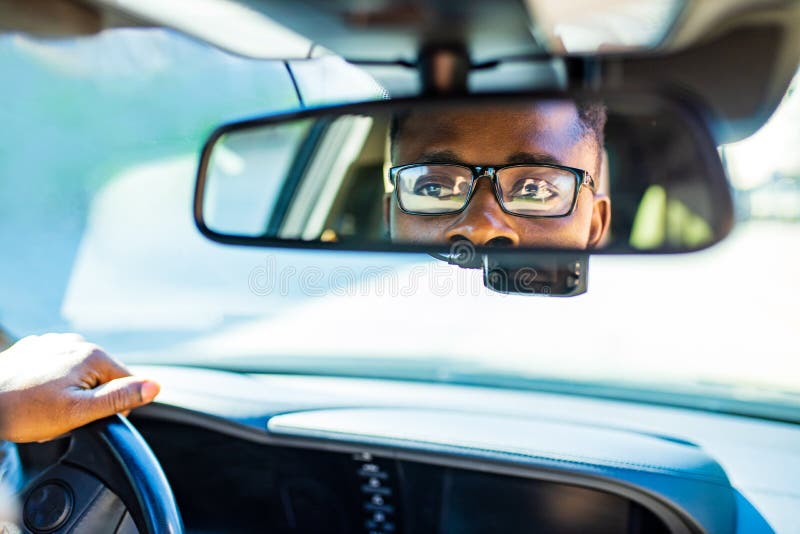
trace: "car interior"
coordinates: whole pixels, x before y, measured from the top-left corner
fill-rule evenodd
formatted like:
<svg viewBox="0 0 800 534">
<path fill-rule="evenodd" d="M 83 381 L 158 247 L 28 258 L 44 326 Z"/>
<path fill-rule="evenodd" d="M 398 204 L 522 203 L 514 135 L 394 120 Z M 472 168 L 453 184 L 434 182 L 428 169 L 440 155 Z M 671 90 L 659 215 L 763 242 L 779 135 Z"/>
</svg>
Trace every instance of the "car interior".
<svg viewBox="0 0 800 534">
<path fill-rule="evenodd" d="M 156 403 L 85 426 L 58 440 L 16 446 L 21 475 L 18 533 L 106 532 L 155 534 L 189 532 L 432 533 L 537 532 L 594 533 L 721 533 L 797 532 L 799 527 L 800 416 L 794 403 L 770 417 L 755 416 L 747 397 L 698 404 L 687 394 L 663 395 L 643 387 L 627 398 L 605 386 L 571 390 L 544 383 L 537 389 L 518 388 L 510 371 L 502 388 L 471 383 L 469 376 L 397 379 L 370 370 L 329 372 L 320 367 L 263 373 L 247 361 L 203 364 L 151 362 L 132 366 L 163 384 Z M 297 66 L 333 54 L 368 72 L 388 94 L 365 102 L 325 102 L 215 125 L 196 161 L 198 182 L 184 214 L 215 247 L 286 248 L 308 252 L 447 252 L 447 246 L 423 248 L 388 242 L 384 219 L 389 124 L 399 108 L 452 105 L 478 106 L 555 94 L 567 99 L 588 93 L 606 99 L 609 112 L 602 184 L 615 203 L 608 243 L 594 254 L 639 255 L 696 251 L 723 241 L 735 223 L 733 200 L 716 146 L 749 136 L 766 122 L 785 94 L 800 62 L 800 3 L 788 0 L 672 0 L 662 32 L 639 43 L 570 48 L 554 32 L 544 0 L 413 1 L 307 0 L 208 1 L 207 19 L 192 16 L 189 4 L 108 0 L 14 0 L 0 3 L 0 30 L 47 38 L 84 37 L 125 28 L 165 27 L 230 53 Z M 241 7 L 251 20 L 267 20 L 287 34 L 280 45 L 206 23 Z M 234 156 L 272 170 L 266 186 L 263 171 L 238 182 L 215 182 Z M 664 219 L 668 229 L 655 238 L 637 230 L 637 219 Z M 520 250 L 513 258 L 549 258 L 548 251 Z M 661 191 L 677 210 L 652 200 L 654 190 Z M 255 216 L 245 216 L 243 206 L 258 196 Z M 273 203 L 267 206 L 257 187 L 270 188 Z M 278 162 L 265 139 L 284 151 Z M 297 99 L 303 104 L 302 84 L 293 78 Z M 393 336 L 415 335 L 398 327 Z"/>
</svg>

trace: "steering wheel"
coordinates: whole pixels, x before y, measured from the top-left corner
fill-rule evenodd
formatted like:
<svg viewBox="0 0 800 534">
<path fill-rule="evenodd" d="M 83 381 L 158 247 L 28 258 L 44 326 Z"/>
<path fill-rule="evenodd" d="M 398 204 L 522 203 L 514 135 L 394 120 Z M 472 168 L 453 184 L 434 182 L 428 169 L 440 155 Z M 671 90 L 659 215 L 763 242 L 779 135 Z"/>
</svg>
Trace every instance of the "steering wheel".
<svg viewBox="0 0 800 534">
<path fill-rule="evenodd" d="M 122 416 L 116 415 L 89 424 L 74 431 L 67 452 L 53 465 L 27 484 L 21 494 L 23 529 L 32 533 L 88 533 L 97 532 L 123 534 L 179 534 L 183 532 L 182 520 L 171 489 L 161 467 L 153 453 L 139 432 Z"/>
</svg>

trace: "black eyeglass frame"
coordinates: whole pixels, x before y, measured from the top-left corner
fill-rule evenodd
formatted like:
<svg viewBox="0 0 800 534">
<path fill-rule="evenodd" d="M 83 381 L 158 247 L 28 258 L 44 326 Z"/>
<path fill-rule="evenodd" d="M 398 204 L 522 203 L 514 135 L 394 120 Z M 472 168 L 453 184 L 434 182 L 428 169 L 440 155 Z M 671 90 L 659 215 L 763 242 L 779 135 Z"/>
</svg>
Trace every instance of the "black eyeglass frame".
<svg viewBox="0 0 800 534">
<path fill-rule="evenodd" d="M 503 165 L 481 166 L 474 166 L 457 163 L 445 163 L 428 162 L 424 163 L 415 163 L 392 167 L 388 171 L 390 182 L 394 188 L 393 195 L 401 212 L 411 215 L 427 216 L 455 215 L 463 212 L 469 205 L 475 190 L 475 185 L 480 178 L 484 176 L 488 177 L 491 181 L 495 196 L 502 210 L 509 215 L 534 219 L 548 219 L 569 217 L 574 213 L 581 186 L 587 186 L 594 195 L 597 191 L 594 179 L 586 170 L 562 165 L 538 163 L 522 163 Z M 497 172 L 504 169 L 519 167 L 537 167 L 552 168 L 570 172 L 575 177 L 576 183 L 570 208 L 566 213 L 557 215 L 541 215 L 521 214 L 507 208 L 503 201 L 501 188 L 497 176 Z M 399 189 L 397 185 L 397 175 L 403 170 L 411 168 L 436 165 L 441 166 L 456 167 L 469 170 L 472 176 L 465 203 L 460 209 L 456 210 L 433 213 L 419 212 L 409 210 L 404 207 L 400 198 Z"/>
</svg>

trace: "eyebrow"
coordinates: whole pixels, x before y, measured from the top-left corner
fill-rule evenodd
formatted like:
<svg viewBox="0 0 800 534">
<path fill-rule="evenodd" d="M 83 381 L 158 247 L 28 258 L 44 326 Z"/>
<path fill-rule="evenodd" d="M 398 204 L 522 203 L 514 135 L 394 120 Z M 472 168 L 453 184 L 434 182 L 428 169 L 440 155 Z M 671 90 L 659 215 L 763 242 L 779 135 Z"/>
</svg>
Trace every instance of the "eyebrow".
<svg viewBox="0 0 800 534">
<path fill-rule="evenodd" d="M 519 152 L 507 157 L 505 163 L 491 162 L 481 162 L 482 166 L 508 164 L 523 164 L 525 163 L 538 164 L 563 165 L 560 159 L 548 153 L 543 153 Z M 416 163 L 436 163 L 459 164 L 465 164 L 462 158 L 459 157 L 457 153 L 451 150 L 435 150 L 422 153 L 416 160 Z"/>
<path fill-rule="evenodd" d="M 538 153 L 522 152 L 518 152 L 507 158 L 507 163 L 512 164 L 529 163 L 533 163 L 555 165 L 563 165 L 562 161 L 558 158 L 551 154 L 543 152 Z"/>
<path fill-rule="evenodd" d="M 463 160 L 452 150 L 437 150 L 433 151 L 427 151 L 421 154 L 416 160 L 417 163 L 438 163 L 459 164 L 463 164 Z"/>
</svg>

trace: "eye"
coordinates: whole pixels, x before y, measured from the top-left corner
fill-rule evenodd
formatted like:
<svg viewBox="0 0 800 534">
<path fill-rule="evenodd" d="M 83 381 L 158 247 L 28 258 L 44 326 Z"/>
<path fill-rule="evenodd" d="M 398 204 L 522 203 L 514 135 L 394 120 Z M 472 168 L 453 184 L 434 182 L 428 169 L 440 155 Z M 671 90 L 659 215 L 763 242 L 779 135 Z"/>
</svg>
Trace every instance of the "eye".
<svg viewBox="0 0 800 534">
<path fill-rule="evenodd" d="M 439 197 L 443 196 L 443 188 L 442 184 L 432 183 L 418 185 L 415 189 L 415 194 L 423 196 L 428 196 Z"/>
<path fill-rule="evenodd" d="M 443 198 L 449 197 L 453 195 L 453 180 L 446 177 L 436 176 L 426 176 L 418 179 L 414 187 L 413 191 L 415 195 Z"/>
<path fill-rule="evenodd" d="M 538 178 L 526 178 L 516 182 L 509 193 L 510 200 L 524 200 L 543 203 L 557 199 L 561 196 L 558 188 L 546 180 Z"/>
</svg>

